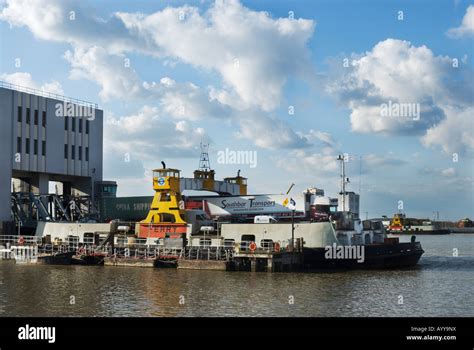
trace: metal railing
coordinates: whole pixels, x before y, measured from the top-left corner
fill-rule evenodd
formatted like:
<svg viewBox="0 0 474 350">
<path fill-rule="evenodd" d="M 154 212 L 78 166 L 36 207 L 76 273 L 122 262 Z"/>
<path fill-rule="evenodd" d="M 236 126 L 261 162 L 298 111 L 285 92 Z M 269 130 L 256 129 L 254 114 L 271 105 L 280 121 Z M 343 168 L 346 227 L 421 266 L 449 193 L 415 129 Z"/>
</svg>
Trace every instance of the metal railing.
<svg viewBox="0 0 474 350">
<path fill-rule="evenodd" d="M 149 259 L 161 259 L 159 258 L 176 259 L 183 257 L 184 248 L 159 247 L 161 246 L 137 248 L 119 247 L 115 247 L 113 251 L 111 247 L 109 246 L 106 251 L 108 256 L 112 256 L 122 258 Z"/>
<path fill-rule="evenodd" d="M 231 260 L 233 256 L 233 249 L 226 249 L 221 246 L 219 247 L 191 247 L 185 250 L 184 259 L 191 260 L 208 260 L 227 261 Z"/>
<path fill-rule="evenodd" d="M 242 241 L 237 243 L 237 247 L 239 252 L 252 252 L 251 248 L 250 250 L 250 246 L 253 242 L 256 246 L 256 249 L 253 250 L 253 252 L 258 253 L 271 253 L 275 251 L 274 243 L 272 242 L 261 242 L 261 244 L 260 245 L 255 242 L 247 241 Z"/>
<path fill-rule="evenodd" d="M 28 236 L 8 235 L 0 235 L 0 245 L 7 246 L 7 243 L 9 246 L 24 245 L 32 245 L 41 243 L 42 239 L 42 237 L 36 236 Z"/>
<path fill-rule="evenodd" d="M 66 96 L 37 89 L 10 83 L 4 81 L 0 81 L 0 87 L 1 87 L 26 93 L 37 95 L 42 97 L 54 99 L 66 102 L 73 103 L 77 105 L 85 106 L 97 109 L 98 108 L 98 104 L 79 99 L 74 98 Z"/>
</svg>

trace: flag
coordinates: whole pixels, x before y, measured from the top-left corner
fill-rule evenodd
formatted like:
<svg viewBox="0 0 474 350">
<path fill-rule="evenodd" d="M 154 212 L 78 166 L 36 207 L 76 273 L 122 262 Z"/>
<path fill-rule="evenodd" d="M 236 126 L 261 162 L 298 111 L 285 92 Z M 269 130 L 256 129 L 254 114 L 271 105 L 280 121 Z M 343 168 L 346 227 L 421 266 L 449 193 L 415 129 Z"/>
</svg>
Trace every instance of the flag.
<svg viewBox="0 0 474 350">
<path fill-rule="evenodd" d="M 287 207 L 285 206 L 287 206 L 289 201 L 288 198 L 285 198 L 283 202 L 283 206 Z"/>
</svg>

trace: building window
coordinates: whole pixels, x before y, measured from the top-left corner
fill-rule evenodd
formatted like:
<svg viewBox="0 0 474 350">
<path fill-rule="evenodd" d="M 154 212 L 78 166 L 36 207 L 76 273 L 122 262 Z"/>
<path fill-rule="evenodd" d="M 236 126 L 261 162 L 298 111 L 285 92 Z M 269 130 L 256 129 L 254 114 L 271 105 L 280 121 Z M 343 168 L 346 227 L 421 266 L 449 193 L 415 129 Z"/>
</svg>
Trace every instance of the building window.
<svg viewBox="0 0 474 350">
<path fill-rule="evenodd" d="M 68 157 L 68 146 L 66 143 L 64 146 L 64 158 L 67 159 Z"/>
<path fill-rule="evenodd" d="M 79 119 L 79 133 L 82 133 L 83 120 L 81 119 Z"/>
<path fill-rule="evenodd" d="M 82 161 L 82 146 L 78 146 L 78 157 L 79 161 Z"/>
<path fill-rule="evenodd" d="M 63 118 L 65 119 L 64 130 L 66 130 L 67 132 L 68 128 L 68 122 L 69 118 L 66 116 Z"/>
<path fill-rule="evenodd" d="M 38 140 L 35 139 L 34 142 L 34 155 L 37 155 L 38 153 Z"/>
<path fill-rule="evenodd" d="M 29 151 L 30 145 L 30 139 L 28 138 L 26 138 L 25 141 L 26 142 L 25 147 L 25 153 L 28 154 L 30 153 L 30 149 Z"/>
<path fill-rule="evenodd" d="M 39 113 L 39 111 L 38 110 L 34 110 L 34 125 L 38 125 Z"/>
<path fill-rule="evenodd" d="M 75 132 L 76 130 L 76 125 L 75 121 L 76 121 L 75 117 L 72 117 L 71 121 L 72 125 L 72 131 Z"/>
<path fill-rule="evenodd" d="M 45 127 L 46 127 L 46 113 L 44 110 L 42 113 L 42 126 Z"/>
<path fill-rule="evenodd" d="M 30 108 L 27 108 L 26 111 L 26 124 L 30 124 Z"/>
<path fill-rule="evenodd" d="M 71 145 L 71 159 L 74 160 L 75 158 L 75 146 L 73 145 Z"/>
<path fill-rule="evenodd" d="M 85 157 L 86 161 L 89 161 L 89 149 L 87 146 L 85 149 Z"/>
<path fill-rule="evenodd" d="M 86 134 L 89 134 L 89 120 L 86 120 Z"/>
<path fill-rule="evenodd" d="M 22 141 L 21 137 L 17 137 L 17 153 L 21 153 L 22 151 Z"/>
<path fill-rule="evenodd" d="M 42 156 L 45 156 L 46 154 L 46 141 L 42 141 Z"/>
<path fill-rule="evenodd" d="M 22 123 L 20 122 L 22 122 L 22 107 L 20 106 L 18 106 L 18 122 Z"/>
</svg>

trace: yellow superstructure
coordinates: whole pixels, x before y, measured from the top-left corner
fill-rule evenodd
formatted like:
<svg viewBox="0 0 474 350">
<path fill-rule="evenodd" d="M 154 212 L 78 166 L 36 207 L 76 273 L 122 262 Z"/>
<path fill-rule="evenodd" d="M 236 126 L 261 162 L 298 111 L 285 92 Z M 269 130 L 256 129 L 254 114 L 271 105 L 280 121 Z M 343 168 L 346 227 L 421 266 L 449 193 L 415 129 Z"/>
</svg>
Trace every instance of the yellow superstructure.
<svg viewBox="0 0 474 350">
<path fill-rule="evenodd" d="M 195 170 L 194 173 L 194 179 L 201 179 L 203 184 L 203 189 L 211 191 L 215 191 L 215 171 L 213 170 Z"/>
<path fill-rule="evenodd" d="M 150 210 L 146 218 L 139 223 L 144 224 L 154 224 L 167 223 L 186 224 L 186 221 L 183 219 L 185 210 L 184 209 L 184 204 L 181 198 L 180 187 L 180 170 L 170 168 L 154 169 L 153 172 L 153 186 L 155 193 Z"/>
<path fill-rule="evenodd" d="M 228 177 L 224 178 L 224 182 L 230 183 L 237 184 L 239 185 L 240 193 L 240 195 L 247 195 L 247 178 L 240 176 L 240 169 L 237 174 L 237 176 L 233 177 Z"/>
</svg>

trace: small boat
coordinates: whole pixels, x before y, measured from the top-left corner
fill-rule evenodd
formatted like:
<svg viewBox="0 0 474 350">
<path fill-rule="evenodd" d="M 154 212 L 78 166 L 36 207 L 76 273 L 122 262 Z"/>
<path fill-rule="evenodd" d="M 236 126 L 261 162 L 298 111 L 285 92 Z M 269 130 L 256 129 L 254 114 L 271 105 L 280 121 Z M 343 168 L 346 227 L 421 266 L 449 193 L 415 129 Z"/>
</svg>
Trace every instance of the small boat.
<svg viewBox="0 0 474 350">
<path fill-rule="evenodd" d="M 68 265 L 72 264 L 72 258 L 75 253 L 76 252 L 63 252 L 65 253 L 43 254 L 38 255 L 37 259 L 37 263 L 39 264 L 54 265 Z"/>
</svg>

